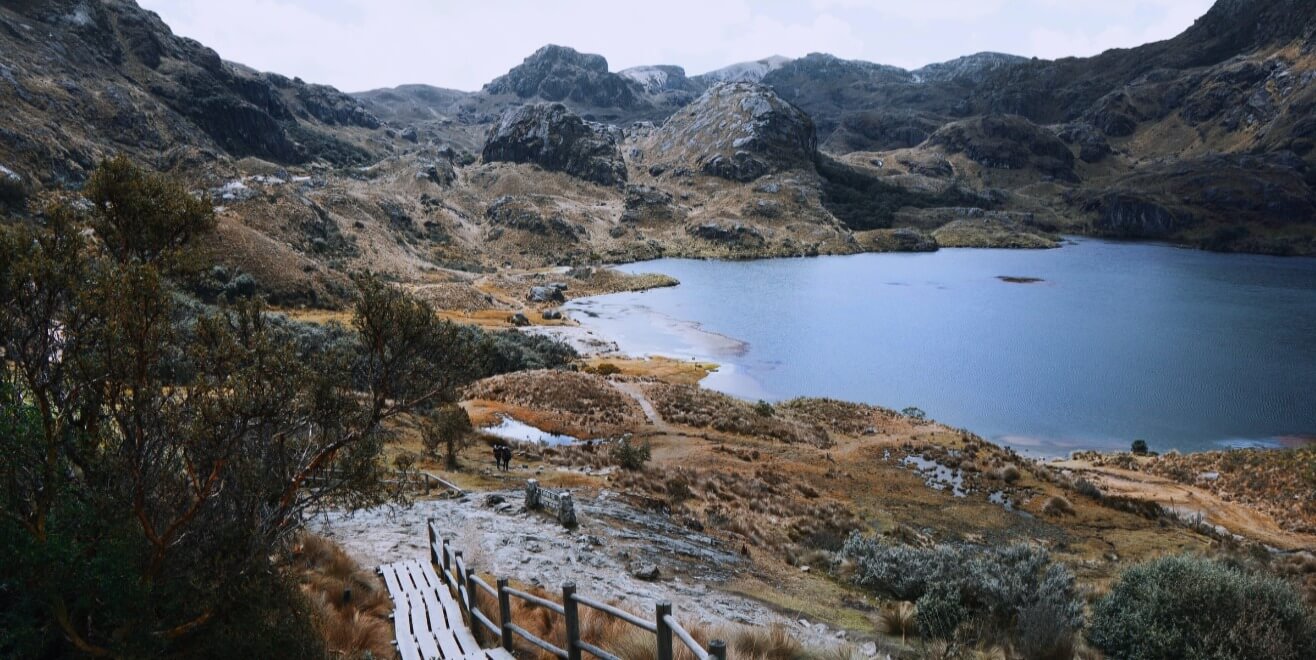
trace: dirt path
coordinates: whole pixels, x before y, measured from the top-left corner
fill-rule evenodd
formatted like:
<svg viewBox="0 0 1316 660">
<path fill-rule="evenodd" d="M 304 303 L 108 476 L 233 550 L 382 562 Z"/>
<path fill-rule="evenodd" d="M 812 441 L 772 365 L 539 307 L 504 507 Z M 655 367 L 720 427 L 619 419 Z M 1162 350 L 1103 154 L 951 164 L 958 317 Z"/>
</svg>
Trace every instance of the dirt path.
<svg viewBox="0 0 1316 660">
<path fill-rule="evenodd" d="M 1151 501 L 1175 512 L 1184 520 L 1192 520 L 1199 516 L 1205 522 L 1241 536 L 1284 550 L 1316 550 L 1316 537 L 1284 530 L 1270 515 L 1246 505 L 1225 500 L 1207 491 L 1163 477 L 1109 466 L 1096 466 L 1083 460 L 1072 460 L 1051 464 L 1057 468 L 1068 469 L 1092 481 L 1107 493 Z"/>
<path fill-rule="evenodd" d="M 649 399 L 645 395 L 638 383 L 610 381 L 611 385 L 616 389 L 634 399 L 641 408 L 651 425 L 655 426 L 657 430 L 664 432 L 670 432 L 671 428 L 660 416 Z"/>
</svg>

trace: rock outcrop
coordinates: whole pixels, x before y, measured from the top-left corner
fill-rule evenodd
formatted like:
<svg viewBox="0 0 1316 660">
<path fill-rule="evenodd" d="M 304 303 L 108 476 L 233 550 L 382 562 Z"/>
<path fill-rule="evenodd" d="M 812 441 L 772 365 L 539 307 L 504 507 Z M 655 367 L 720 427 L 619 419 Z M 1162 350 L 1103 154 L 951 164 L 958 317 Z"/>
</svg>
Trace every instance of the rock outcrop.
<svg viewBox="0 0 1316 660">
<path fill-rule="evenodd" d="M 365 164 L 371 151 L 337 134 L 338 129 L 374 129 L 380 122 L 355 99 L 328 86 L 314 85 L 223 61 L 216 52 L 192 40 L 174 35 L 158 16 L 129 0 L 8 2 L 0 6 L 0 32 L 5 56 L 0 64 L 0 101 L 5 107 L 5 120 L 0 129 L 0 158 L 30 170 L 45 183 L 78 183 L 99 158 L 113 152 L 128 153 L 166 167 L 180 159 L 210 161 L 221 155 L 257 157 L 287 165 L 321 159 L 341 164 Z"/>
<path fill-rule="evenodd" d="M 551 171 L 560 171 L 585 180 L 608 186 L 623 184 L 627 178 L 626 167 L 614 135 L 602 126 L 586 122 L 559 103 L 526 105 L 507 112 L 489 130 L 482 155 L 485 162 L 533 163 Z"/>
<path fill-rule="evenodd" d="M 485 85 L 484 92 L 491 94 L 511 94 L 523 99 L 539 99 L 552 102 L 572 101 L 589 106 L 630 109 L 636 108 L 644 103 L 631 80 L 618 74 L 609 72 L 607 60 L 602 55 L 581 53 L 571 48 L 557 45 L 547 45 L 534 52 L 515 68 Z"/>
<path fill-rule="evenodd" d="M 671 117 L 648 138 L 647 157 L 666 171 L 696 171 L 734 181 L 748 182 L 770 173 L 812 167 L 817 151 L 813 122 L 805 113 L 783 100 L 767 87 L 750 83 L 720 83 L 711 88 L 679 113 Z"/>
<path fill-rule="evenodd" d="M 1074 156 L 1066 144 L 1057 136 L 1022 117 L 1008 115 L 979 117 L 950 124 L 941 128 L 928 139 L 928 144 L 943 149 L 949 153 L 961 153 L 984 167 L 1017 170 L 1034 170 L 1045 175 L 1068 181 L 1078 180 L 1074 172 Z"/>
</svg>

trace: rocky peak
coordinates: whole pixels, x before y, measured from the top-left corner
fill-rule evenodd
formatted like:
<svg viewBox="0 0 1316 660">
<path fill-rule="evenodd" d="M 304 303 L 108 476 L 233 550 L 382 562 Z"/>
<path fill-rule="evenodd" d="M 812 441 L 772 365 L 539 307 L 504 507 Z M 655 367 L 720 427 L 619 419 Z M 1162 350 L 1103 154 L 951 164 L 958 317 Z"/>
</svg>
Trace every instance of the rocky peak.
<svg viewBox="0 0 1316 660">
<path fill-rule="evenodd" d="M 672 91 L 702 91 L 703 86 L 687 77 L 685 70 L 681 66 L 669 65 L 651 65 L 634 67 L 622 70 L 618 74 L 635 82 L 648 94 L 659 94 Z"/>
<path fill-rule="evenodd" d="M 918 82 L 944 82 L 965 79 L 975 83 L 981 81 L 984 73 L 1028 60 L 1028 58 L 1009 54 L 993 52 L 981 52 L 975 54 L 961 57 L 944 62 L 927 65 L 912 72 Z"/>
<path fill-rule="evenodd" d="M 712 84 L 718 82 L 760 82 L 765 75 L 790 61 L 790 58 L 778 55 L 750 62 L 743 62 L 734 64 L 702 74 L 696 78 L 706 84 Z"/>
<path fill-rule="evenodd" d="M 596 107 L 632 109 L 643 105 L 643 100 L 637 92 L 638 85 L 629 79 L 609 71 L 606 59 L 602 55 L 581 53 L 569 47 L 548 45 L 537 50 L 509 72 L 485 85 L 484 92 L 491 94 L 509 94 L 524 99 L 536 98 L 553 102 L 573 101 L 578 104 Z"/>
<path fill-rule="evenodd" d="M 614 132 L 605 126 L 585 121 L 560 103 L 541 103 L 525 105 L 506 111 L 489 130 L 482 156 L 486 162 L 532 163 L 549 170 L 562 172 L 603 185 L 618 185 L 626 182 L 627 172 Z"/>
<path fill-rule="evenodd" d="M 1311 40 L 1316 31 L 1316 4 L 1308 0 L 1218 0 L 1205 15 L 1200 18 L 1181 37 L 1187 40 L 1212 42 L 1215 48 L 1210 49 L 1222 55 L 1284 43 L 1296 39 Z"/>
<path fill-rule="evenodd" d="M 672 116 L 648 138 L 649 149 L 659 170 L 697 169 L 707 174 L 737 181 L 750 181 L 769 173 L 791 169 L 812 167 L 817 147 L 813 122 L 804 112 L 782 99 L 769 87 L 752 83 L 718 83 L 688 106 Z"/>
<path fill-rule="evenodd" d="M 810 53 L 804 57 L 786 62 L 763 77 L 762 83 L 773 86 L 796 84 L 800 81 L 856 81 L 860 80 L 877 83 L 884 82 L 914 82 L 912 73 L 898 67 L 857 60 L 846 60 L 826 53 Z"/>
</svg>

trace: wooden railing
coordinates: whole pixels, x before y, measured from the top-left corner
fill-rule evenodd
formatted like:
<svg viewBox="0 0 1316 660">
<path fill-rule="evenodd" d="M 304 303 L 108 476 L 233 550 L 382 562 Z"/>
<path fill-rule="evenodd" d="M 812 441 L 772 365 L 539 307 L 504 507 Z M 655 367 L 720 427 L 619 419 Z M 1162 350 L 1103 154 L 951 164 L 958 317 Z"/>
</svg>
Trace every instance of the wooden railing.
<svg viewBox="0 0 1316 660">
<path fill-rule="evenodd" d="M 393 470 L 388 477 L 381 480 L 382 484 L 404 488 L 413 488 L 417 491 L 421 491 L 428 495 L 436 488 L 450 491 L 457 496 L 465 495 L 465 491 L 451 482 L 426 471 L 420 470 Z M 308 484 L 317 485 L 329 482 L 340 474 L 334 470 L 329 470 L 322 474 L 312 475 L 306 479 Z"/>
<path fill-rule="evenodd" d="M 580 635 L 580 606 L 588 607 L 656 635 L 657 660 L 672 660 L 674 656 L 674 641 L 680 641 L 697 660 L 727 660 L 727 646 L 722 640 L 712 640 L 705 650 L 673 616 L 671 603 L 657 602 L 653 619 L 647 619 L 604 603 L 579 595 L 573 582 L 562 584 L 562 602 L 558 602 L 512 588 L 506 578 L 496 578 L 496 588 L 475 574 L 474 568 L 466 564 L 461 551 L 451 549 L 448 540 L 439 536 L 434 519 L 429 519 L 427 524 L 430 558 L 443 582 L 452 590 L 477 638 L 485 630 L 499 640 L 503 649 L 512 653 L 517 637 L 561 660 L 582 660 L 584 652 L 602 660 L 622 660 L 618 656 L 582 639 Z M 567 648 L 562 648 L 533 634 L 512 620 L 511 598 L 516 598 L 542 607 L 564 618 Z M 479 609 L 477 594 L 480 590 L 498 601 L 498 623 Z"/>
</svg>

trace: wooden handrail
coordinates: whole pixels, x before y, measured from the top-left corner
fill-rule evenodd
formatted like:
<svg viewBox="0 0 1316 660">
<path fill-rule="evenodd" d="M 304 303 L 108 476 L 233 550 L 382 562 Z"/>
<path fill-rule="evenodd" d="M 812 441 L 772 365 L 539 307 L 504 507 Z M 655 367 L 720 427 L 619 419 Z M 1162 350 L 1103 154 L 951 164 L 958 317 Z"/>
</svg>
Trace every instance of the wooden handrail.
<svg viewBox="0 0 1316 660">
<path fill-rule="evenodd" d="M 507 578 L 496 578 L 496 589 L 474 574 L 474 569 L 466 564 L 461 551 L 452 549 L 447 539 L 440 538 L 434 520 L 427 521 L 431 562 L 438 566 L 438 575 L 448 589 L 454 592 L 464 614 L 472 623 L 473 631 L 478 632 L 482 629 L 499 636 L 501 647 L 508 652 L 514 651 L 516 636 L 562 660 L 581 660 L 583 651 L 601 660 L 621 660 L 618 656 L 580 638 L 578 605 L 586 606 L 654 634 L 657 642 L 657 660 L 674 660 L 674 640 L 678 640 L 691 651 L 697 660 L 727 660 L 727 646 L 722 640 L 712 640 L 705 650 L 672 614 L 672 606 L 664 601 L 656 605 L 654 619 L 650 621 L 622 609 L 576 594 L 574 582 L 563 584 L 561 603 L 510 587 Z M 564 649 L 534 635 L 512 621 L 511 597 L 516 597 L 544 608 L 564 617 L 568 648 Z M 479 607 L 475 594 L 479 589 L 498 599 L 499 623 L 495 624 Z"/>
</svg>

